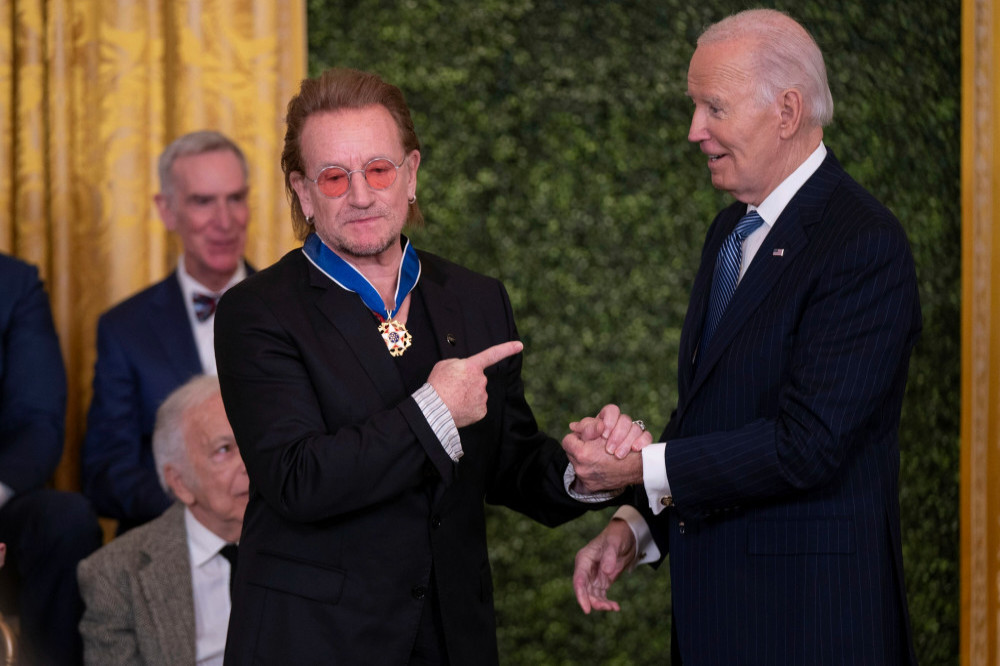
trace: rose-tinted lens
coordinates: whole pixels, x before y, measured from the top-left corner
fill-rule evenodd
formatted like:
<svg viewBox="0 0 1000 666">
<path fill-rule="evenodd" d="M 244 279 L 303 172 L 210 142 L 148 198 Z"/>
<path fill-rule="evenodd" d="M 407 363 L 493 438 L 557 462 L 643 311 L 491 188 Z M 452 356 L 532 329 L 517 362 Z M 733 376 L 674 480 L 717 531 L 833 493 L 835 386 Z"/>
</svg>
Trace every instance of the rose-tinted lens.
<svg viewBox="0 0 1000 666">
<path fill-rule="evenodd" d="M 349 181 L 347 171 L 339 167 L 329 167 L 321 171 L 317 179 L 317 185 L 321 193 L 326 196 L 332 198 L 341 196 L 347 192 Z"/>
<path fill-rule="evenodd" d="M 372 162 L 365 167 L 365 177 L 370 187 L 381 190 L 390 187 L 395 179 L 397 170 L 394 164 L 388 160 L 384 159 L 380 159 Z"/>
</svg>

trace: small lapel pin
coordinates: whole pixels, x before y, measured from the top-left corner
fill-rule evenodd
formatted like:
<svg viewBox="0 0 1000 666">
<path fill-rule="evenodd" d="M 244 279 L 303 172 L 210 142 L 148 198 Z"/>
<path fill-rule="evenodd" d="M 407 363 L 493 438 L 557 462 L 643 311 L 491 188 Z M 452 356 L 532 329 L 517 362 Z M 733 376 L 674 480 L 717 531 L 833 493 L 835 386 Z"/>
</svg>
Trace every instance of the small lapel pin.
<svg viewBox="0 0 1000 666">
<path fill-rule="evenodd" d="M 772 251 L 772 256 L 780 257 L 784 255 L 784 249 L 782 248 L 777 248 Z"/>
<path fill-rule="evenodd" d="M 454 335 L 450 333 L 449 332 L 446 336 L 446 340 L 451 346 L 455 346 L 456 342 L 456 339 Z"/>
</svg>

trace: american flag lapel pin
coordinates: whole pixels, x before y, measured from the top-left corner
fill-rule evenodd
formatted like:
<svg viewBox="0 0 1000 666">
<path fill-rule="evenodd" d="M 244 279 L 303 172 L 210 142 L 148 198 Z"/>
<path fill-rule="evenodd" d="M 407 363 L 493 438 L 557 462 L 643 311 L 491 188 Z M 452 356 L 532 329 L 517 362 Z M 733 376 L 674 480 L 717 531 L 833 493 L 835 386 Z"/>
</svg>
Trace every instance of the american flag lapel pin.
<svg viewBox="0 0 1000 666">
<path fill-rule="evenodd" d="M 774 248 L 772 252 L 772 256 L 778 257 L 782 257 L 784 254 L 784 249 L 782 248 Z"/>
</svg>

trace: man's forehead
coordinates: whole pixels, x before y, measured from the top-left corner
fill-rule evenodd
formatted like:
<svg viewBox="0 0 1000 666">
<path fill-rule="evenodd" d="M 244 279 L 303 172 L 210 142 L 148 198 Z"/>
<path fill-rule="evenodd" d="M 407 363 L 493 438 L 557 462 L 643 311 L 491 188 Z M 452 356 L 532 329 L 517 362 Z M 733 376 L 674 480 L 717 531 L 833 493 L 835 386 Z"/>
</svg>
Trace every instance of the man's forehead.
<svg viewBox="0 0 1000 666">
<path fill-rule="evenodd" d="M 751 74 L 746 57 L 740 57 L 740 53 L 747 54 L 744 48 L 727 48 L 725 43 L 718 43 L 699 47 L 692 58 L 688 71 L 686 95 L 699 100 L 714 98 L 724 98 L 746 91 L 751 81 Z"/>
<path fill-rule="evenodd" d="M 237 157 L 231 151 L 213 151 L 215 152 L 184 156 L 176 160 L 173 166 L 173 184 L 183 191 L 186 196 L 214 196 L 220 194 L 234 194 L 248 189 L 247 177 Z M 228 153 L 223 157 L 222 152 Z"/>
<path fill-rule="evenodd" d="M 399 128 L 388 108 L 377 104 L 364 107 L 321 111 L 313 113 L 306 119 L 300 139 L 300 149 L 305 160 L 316 159 L 322 161 L 330 157 L 326 154 L 333 150 L 345 150 L 349 152 L 372 153 L 368 157 L 383 156 L 389 149 L 396 150 L 403 145 Z"/>
</svg>

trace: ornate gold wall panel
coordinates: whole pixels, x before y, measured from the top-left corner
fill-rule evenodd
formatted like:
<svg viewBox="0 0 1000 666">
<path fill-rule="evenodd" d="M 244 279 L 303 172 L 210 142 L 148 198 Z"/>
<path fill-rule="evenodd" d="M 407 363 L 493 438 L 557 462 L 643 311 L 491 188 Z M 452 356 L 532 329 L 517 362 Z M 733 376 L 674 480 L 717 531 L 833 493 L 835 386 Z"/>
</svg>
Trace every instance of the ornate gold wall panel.
<svg viewBox="0 0 1000 666">
<path fill-rule="evenodd" d="M 994 194 L 1000 184 L 996 150 L 1000 129 L 1000 44 L 997 40 L 1000 17 L 993 0 L 963 0 L 962 124 L 963 300 L 962 343 L 961 586 L 961 661 L 964 666 L 993 666 L 1000 658 L 1000 507 L 1000 319 L 991 315 L 1000 312 L 1000 241 L 993 228 L 1000 220 L 1000 195 Z"/>
<path fill-rule="evenodd" d="M 250 162 L 251 218 L 247 255 L 256 265 L 265 267 L 294 245 L 279 163 L 283 134 L 284 107 L 306 72 L 305 13 L 303 0 L 0 0 L 0 183 L 0 250 L 37 264 L 46 280 L 70 378 L 66 451 L 55 483 L 61 488 L 78 489 L 80 443 L 93 370 L 95 328 L 98 315 L 109 306 L 168 273 L 178 252 L 157 216 L 151 197 L 157 191 L 156 160 L 165 144 L 182 133 L 201 128 L 219 129 L 239 142 Z"/>
</svg>

